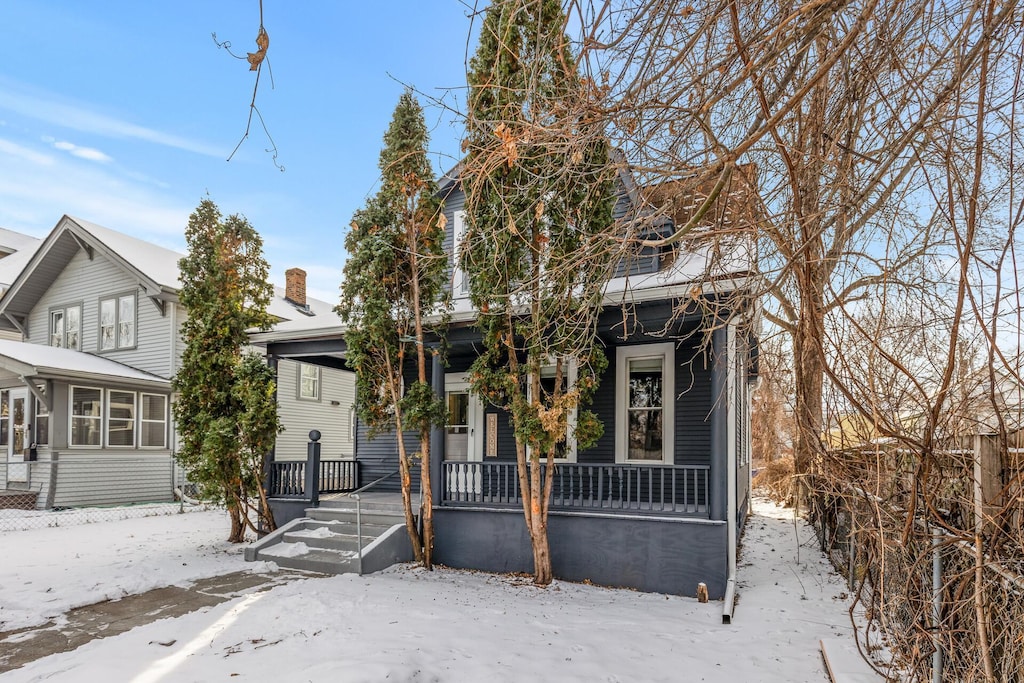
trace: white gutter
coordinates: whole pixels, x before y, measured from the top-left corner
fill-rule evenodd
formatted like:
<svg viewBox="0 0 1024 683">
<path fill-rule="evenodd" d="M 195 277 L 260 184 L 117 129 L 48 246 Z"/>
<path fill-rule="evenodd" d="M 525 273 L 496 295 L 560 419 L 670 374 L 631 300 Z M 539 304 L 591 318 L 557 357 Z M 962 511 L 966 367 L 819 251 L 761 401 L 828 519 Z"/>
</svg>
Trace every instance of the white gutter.
<svg viewBox="0 0 1024 683">
<path fill-rule="evenodd" d="M 727 351 L 726 355 L 727 365 L 726 399 L 728 425 L 727 432 L 728 445 L 727 453 L 727 578 L 722 617 L 722 624 L 731 624 L 735 602 L 737 542 L 737 508 L 736 420 L 735 391 L 737 379 L 735 369 L 735 362 L 737 350 L 736 333 L 736 323 L 731 320 L 727 327 Z"/>
</svg>

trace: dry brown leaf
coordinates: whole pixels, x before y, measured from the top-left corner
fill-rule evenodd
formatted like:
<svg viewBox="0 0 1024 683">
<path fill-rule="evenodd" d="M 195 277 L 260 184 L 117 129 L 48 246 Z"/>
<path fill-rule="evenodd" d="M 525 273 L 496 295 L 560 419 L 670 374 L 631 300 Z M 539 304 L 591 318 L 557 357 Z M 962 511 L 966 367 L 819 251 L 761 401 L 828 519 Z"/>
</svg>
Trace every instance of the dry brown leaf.
<svg viewBox="0 0 1024 683">
<path fill-rule="evenodd" d="M 259 49 L 254 53 L 247 53 L 247 60 L 250 65 L 250 71 L 254 71 L 258 70 L 262 62 L 266 56 L 267 51 L 269 47 L 269 36 L 263 27 L 261 26 L 257 35 L 256 42 Z"/>
</svg>

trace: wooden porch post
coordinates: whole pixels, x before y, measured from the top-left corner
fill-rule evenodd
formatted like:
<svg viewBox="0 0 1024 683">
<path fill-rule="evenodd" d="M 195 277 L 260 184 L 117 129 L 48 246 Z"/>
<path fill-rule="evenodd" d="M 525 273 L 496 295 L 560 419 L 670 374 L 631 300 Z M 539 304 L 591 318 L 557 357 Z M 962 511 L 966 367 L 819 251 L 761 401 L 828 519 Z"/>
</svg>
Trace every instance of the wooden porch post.
<svg viewBox="0 0 1024 683">
<path fill-rule="evenodd" d="M 727 521 L 728 469 L 728 408 L 727 383 L 728 362 L 727 353 L 727 339 L 728 327 L 721 321 L 716 320 L 712 338 L 711 361 L 711 397 L 710 438 L 710 519 Z"/>
<path fill-rule="evenodd" d="M 442 463 L 445 457 L 445 432 L 443 427 L 435 425 L 431 429 L 430 437 L 431 463 L 430 481 L 435 503 L 443 499 L 441 484 Z M 431 366 L 431 386 L 436 396 L 443 400 L 445 395 L 445 369 L 438 355 L 433 355 L 430 360 Z"/>
</svg>

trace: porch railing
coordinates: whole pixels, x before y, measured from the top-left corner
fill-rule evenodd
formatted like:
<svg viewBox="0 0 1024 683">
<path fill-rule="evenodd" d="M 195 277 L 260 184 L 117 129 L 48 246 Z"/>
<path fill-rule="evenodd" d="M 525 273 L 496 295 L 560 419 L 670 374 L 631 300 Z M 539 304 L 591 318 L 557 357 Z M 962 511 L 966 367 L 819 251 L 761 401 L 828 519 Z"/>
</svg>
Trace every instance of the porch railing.
<svg viewBox="0 0 1024 683">
<path fill-rule="evenodd" d="M 279 498 L 310 499 L 312 491 L 307 491 L 307 472 L 310 466 L 308 461 L 276 461 L 271 463 L 268 497 Z M 348 492 L 358 489 L 359 479 L 358 460 L 318 460 L 314 468 L 319 474 L 314 483 L 318 484 L 316 494 Z"/>
<path fill-rule="evenodd" d="M 562 463 L 554 465 L 550 510 L 650 513 L 710 517 L 709 466 L 678 466 L 623 464 Z M 521 495 L 515 462 L 484 462 L 444 461 L 443 466 L 442 499 L 444 505 L 482 505 L 498 507 L 521 505 Z M 542 482 L 548 474 L 546 465 L 542 465 Z"/>
</svg>

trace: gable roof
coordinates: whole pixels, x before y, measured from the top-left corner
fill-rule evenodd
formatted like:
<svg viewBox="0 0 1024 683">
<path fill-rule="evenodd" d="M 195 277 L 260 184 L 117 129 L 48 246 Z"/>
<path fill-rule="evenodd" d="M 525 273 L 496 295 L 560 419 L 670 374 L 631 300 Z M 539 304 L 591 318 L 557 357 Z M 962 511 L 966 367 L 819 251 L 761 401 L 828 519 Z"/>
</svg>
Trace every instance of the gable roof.
<svg viewBox="0 0 1024 683">
<path fill-rule="evenodd" d="M 27 315 L 79 250 L 85 250 L 91 258 L 97 252 L 137 281 L 149 297 L 161 307 L 168 301 L 176 301 L 181 285 L 178 263 L 184 254 L 76 217 L 64 215 L 47 237 L 38 244 L 36 249 L 26 249 L 0 260 L 0 285 L 4 274 L 18 272 L 10 278 L 11 287 L 0 299 L 0 329 L 19 329 Z M 268 308 L 269 313 L 287 323 L 295 321 L 301 329 L 323 325 L 337 326 L 340 322 L 330 304 L 307 297 L 307 310 L 300 309 L 285 300 L 283 288 L 274 287 L 274 296 Z M 12 258 L 9 270 L 3 263 Z"/>
<path fill-rule="evenodd" d="M 65 214 L 28 259 L 0 301 L 0 327 L 8 329 L 23 329 L 25 318 L 57 277 L 80 250 L 84 250 L 92 259 L 97 252 L 136 279 L 149 297 L 162 306 L 164 301 L 175 299 L 178 286 L 177 261 L 180 256 L 176 252 Z"/>
</svg>

